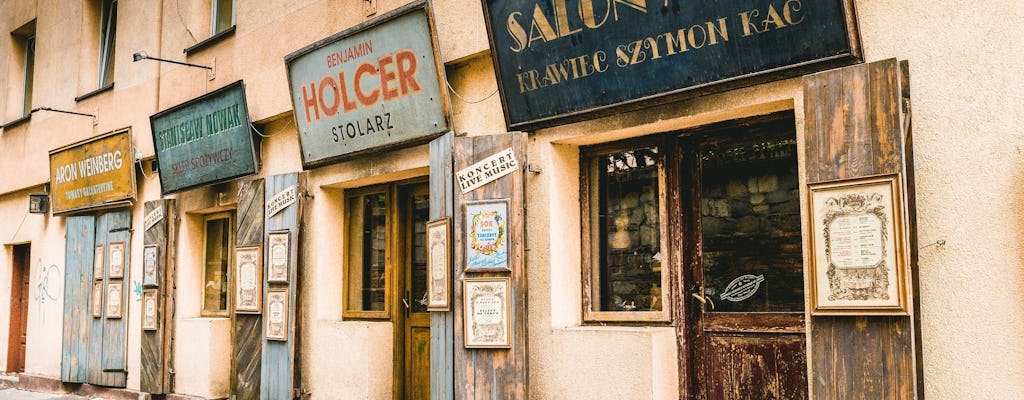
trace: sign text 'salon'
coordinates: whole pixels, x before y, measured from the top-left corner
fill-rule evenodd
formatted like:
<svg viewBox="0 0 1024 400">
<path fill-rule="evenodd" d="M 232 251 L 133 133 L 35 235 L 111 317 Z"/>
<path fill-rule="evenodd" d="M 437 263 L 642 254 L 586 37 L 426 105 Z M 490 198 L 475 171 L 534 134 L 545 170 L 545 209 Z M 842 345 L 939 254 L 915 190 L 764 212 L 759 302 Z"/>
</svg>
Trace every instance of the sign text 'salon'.
<svg viewBox="0 0 1024 400">
<path fill-rule="evenodd" d="M 303 164 L 306 169 L 370 151 L 422 143 L 448 130 L 446 97 L 443 92 L 428 10 L 424 2 L 417 2 L 335 35 L 286 56 L 286 61 L 295 121 L 298 128 Z"/>
<path fill-rule="evenodd" d="M 678 98 L 695 96 L 855 62 L 861 57 L 852 0 L 539 0 L 521 1 L 483 0 L 495 65 L 509 129 L 529 130 L 601 115 L 600 111 L 626 104 L 637 107 Z"/>
<path fill-rule="evenodd" d="M 165 194 L 254 174 L 258 167 L 243 83 L 239 81 L 218 90 L 154 115 L 150 119 L 162 190 Z"/>
</svg>

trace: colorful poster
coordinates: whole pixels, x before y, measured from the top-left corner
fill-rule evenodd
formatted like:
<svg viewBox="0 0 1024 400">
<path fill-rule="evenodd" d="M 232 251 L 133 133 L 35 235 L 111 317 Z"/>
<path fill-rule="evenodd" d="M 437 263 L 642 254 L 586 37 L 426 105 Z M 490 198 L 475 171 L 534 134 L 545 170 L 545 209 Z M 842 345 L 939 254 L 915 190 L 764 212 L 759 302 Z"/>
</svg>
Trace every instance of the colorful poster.
<svg viewBox="0 0 1024 400">
<path fill-rule="evenodd" d="M 465 206 L 466 254 L 466 270 L 509 270 L 508 257 L 508 199 L 469 203 Z"/>
</svg>

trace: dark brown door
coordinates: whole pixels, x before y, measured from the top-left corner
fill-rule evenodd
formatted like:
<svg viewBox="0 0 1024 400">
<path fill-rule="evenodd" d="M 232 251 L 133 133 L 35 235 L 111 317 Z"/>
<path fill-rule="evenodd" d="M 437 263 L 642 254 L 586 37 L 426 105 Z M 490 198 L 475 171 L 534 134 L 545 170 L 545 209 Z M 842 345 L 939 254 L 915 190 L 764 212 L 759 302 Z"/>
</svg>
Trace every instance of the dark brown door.
<svg viewBox="0 0 1024 400">
<path fill-rule="evenodd" d="M 429 218 L 429 189 L 426 183 L 401 187 L 400 192 L 403 214 L 399 231 L 404 239 L 402 252 L 404 261 L 399 267 L 404 288 L 400 291 L 401 297 L 399 308 L 403 326 L 402 341 L 401 352 L 403 382 L 402 399 L 409 400 L 430 400 L 430 316 L 426 307 L 427 284 L 426 224 Z"/>
<path fill-rule="evenodd" d="M 7 372 L 24 372 L 27 336 L 27 319 L 29 299 L 30 272 L 30 244 L 14 245 L 13 251 L 10 322 L 7 367 Z"/>
<path fill-rule="evenodd" d="M 744 400 L 774 399 L 795 400 L 807 398 L 801 223 L 797 156 L 793 120 L 787 119 L 695 135 L 684 140 L 683 174 L 693 211 L 687 219 L 688 286 L 683 293 L 690 305 L 687 319 L 691 352 L 691 374 L 697 398 L 711 400 L 727 399 Z"/>
</svg>

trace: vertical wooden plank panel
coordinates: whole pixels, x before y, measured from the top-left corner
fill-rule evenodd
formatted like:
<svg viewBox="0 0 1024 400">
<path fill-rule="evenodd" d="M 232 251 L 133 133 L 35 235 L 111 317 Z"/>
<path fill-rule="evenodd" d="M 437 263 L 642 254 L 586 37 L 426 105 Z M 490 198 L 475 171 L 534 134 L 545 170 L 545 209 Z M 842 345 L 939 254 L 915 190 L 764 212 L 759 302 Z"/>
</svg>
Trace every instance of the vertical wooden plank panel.
<svg viewBox="0 0 1024 400">
<path fill-rule="evenodd" d="M 432 400 L 451 400 L 454 396 L 454 325 L 453 311 L 446 312 L 431 312 L 430 384 Z M 453 216 L 454 201 L 452 159 L 453 134 L 449 133 L 430 142 L 430 220 Z"/>
<path fill-rule="evenodd" d="M 266 232 L 287 230 L 291 233 L 289 255 L 289 280 L 287 284 L 271 284 L 264 281 L 264 310 L 266 310 L 266 290 L 272 287 L 288 287 L 288 332 L 286 341 L 263 340 L 263 347 L 261 375 L 261 399 L 268 400 L 292 399 L 298 370 L 295 360 L 298 336 L 296 330 L 296 322 L 298 306 L 298 298 L 297 294 L 299 278 L 298 263 L 299 254 L 298 245 L 301 241 L 301 231 L 298 226 L 305 189 L 305 175 L 301 173 L 291 173 L 267 177 L 264 200 L 268 203 L 273 196 L 291 186 L 296 186 L 298 200 L 274 215 L 265 217 Z M 264 266 L 268 265 L 266 248 L 264 250 Z"/>
<path fill-rule="evenodd" d="M 171 310 L 168 306 L 171 292 L 173 291 L 173 275 L 168 267 L 171 256 L 168 252 L 172 249 L 168 242 L 172 232 L 176 213 L 173 199 L 149 201 L 144 203 L 144 216 L 160 208 L 164 217 L 144 232 L 143 246 L 156 246 L 157 252 L 156 268 L 158 281 L 157 289 L 157 330 L 141 330 L 140 339 L 140 390 L 153 394 L 163 394 L 169 392 L 170 381 L 168 372 L 171 368 L 169 339 L 173 336 L 173 319 L 169 317 Z"/>
<path fill-rule="evenodd" d="M 110 242 L 124 242 L 124 276 L 113 280 L 122 282 L 121 300 L 122 318 L 102 318 L 102 356 L 100 366 L 101 370 L 99 380 L 90 383 L 112 387 L 125 387 L 127 382 L 127 329 L 129 316 L 128 309 L 129 294 L 132 290 L 130 276 L 131 244 L 131 209 L 125 209 L 108 212 L 99 218 L 106 220 L 106 241 L 108 250 Z M 109 249 L 105 258 L 109 258 Z M 108 276 L 108 282 L 112 280 Z M 105 262 L 109 265 L 109 260 Z"/>
<path fill-rule="evenodd" d="M 525 209 L 523 175 L 521 169 L 466 194 L 456 194 L 457 205 L 454 209 L 454 260 L 453 288 L 455 365 L 455 399 L 526 399 L 528 382 L 527 321 L 527 273 L 523 259 Z M 466 228 L 464 221 L 462 205 L 469 201 L 509 198 L 509 263 L 511 272 L 471 273 L 473 277 L 490 276 L 511 276 L 511 298 L 513 302 L 509 316 L 512 330 L 512 349 L 465 349 L 462 329 L 463 317 L 462 313 L 463 301 L 461 282 L 468 275 L 464 272 L 465 260 L 463 236 Z M 453 170 L 457 171 L 498 152 L 511 147 L 521 167 L 526 165 L 526 135 L 521 133 L 454 138 Z"/>
<path fill-rule="evenodd" d="M 885 60 L 806 76 L 804 80 L 806 169 L 808 183 L 814 183 L 882 174 L 905 173 L 899 71 L 896 60 Z M 811 353 L 811 383 L 816 399 L 844 399 L 859 398 L 904 400 L 917 398 L 913 320 L 909 317 L 837 317 L 811 317 L 810 341 Z M 917 228 L 913 220 L 908 220 L 907 227 L 910 237 Z M 836 117 L 841 115 L 843 123 L 836 123 Z M 851 143 L 840 146 L 830 143 Z"/>
<path fill-rule="evenodd" d="M 262 353 L 262 314 L 233 314 L 233 326 L 232 336 L 233 340 L 231 384 L 231 392 L 237 400 L 254 400 L 260 397 Z M 264 179 L 258 179 L 239 182 L 238 207 L 236 218 L 236 246 L 262 245 L 264 234 Z"/>
<path fill-rule="evenodd" d="M 103 295 L 101 317 L 90 317 L 90 339 L 89 350 L 91 355 L 89 365 L 88 378 L 87 383 L 97 383 L 103 381 L 103 375 L 101 363 L 103 351 L 103 331 L 106 309 L 109 299 L 106 293 L 109 280 L 108 274 L 109 268 L 109 248 L 107 240 L 109 225 L 109 219 L 102 215 L 96 217 L 95 234 L 95 241 L 96 245 L 103 245 L 103 264 L 101 267 L 103 271 L 103 276 L 101 288 L 104 292 Z"/>
<path fill-rule="evenodd" d="M 93 281 L 92 275 L 94 259 L 95 227 L 95 218 L 91 216 L 73 216 L 66 219 L 66 254 L 65 265 L 63 329 L 61 373 L 61 380 L 65 382 L 80 383 L 87 381 L 90 356 L 89 346 L 91 342 L 90 328 L 92 324 L 91 307 L 91 300 Z"/>
</svg>

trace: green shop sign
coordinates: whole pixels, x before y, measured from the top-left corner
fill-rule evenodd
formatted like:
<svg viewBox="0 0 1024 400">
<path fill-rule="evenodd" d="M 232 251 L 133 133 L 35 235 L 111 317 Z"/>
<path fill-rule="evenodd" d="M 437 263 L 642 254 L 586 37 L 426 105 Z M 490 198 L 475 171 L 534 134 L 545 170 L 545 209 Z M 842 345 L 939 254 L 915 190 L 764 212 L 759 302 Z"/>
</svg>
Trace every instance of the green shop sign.
<svg viewBox="0 0 1024 400">
<path fill-rule="evenodd" d="M 164 195 L 200 186 L 255 174 L 257 170 L 255 150 L 242 82 L 238 81 L 218 90 L 154 115 L 150 119 L 162 190 Z"/>
</svg>

